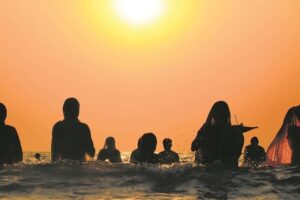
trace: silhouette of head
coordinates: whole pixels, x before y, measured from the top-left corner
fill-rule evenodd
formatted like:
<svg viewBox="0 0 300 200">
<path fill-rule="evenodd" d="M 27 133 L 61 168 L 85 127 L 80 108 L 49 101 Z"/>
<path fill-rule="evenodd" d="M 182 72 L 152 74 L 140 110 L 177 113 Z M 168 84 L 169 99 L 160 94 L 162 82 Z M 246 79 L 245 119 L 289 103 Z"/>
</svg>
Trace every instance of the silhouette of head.
<svg viewBox="0 0 300 200">
<path fill-rule="evenodd" d="M 214 124 L 214 125 L 218 125 L 231 124 L 231 117 L 230 110 L 228 104 L 224 101 L 218 101 L 212 107 L 207 119 L 207 123 Z"/>
<path fill-rule="evenodd" d="M 64 117 L 66 118 L 77 119 L 79 115 L 79 111 L 80 105 L 77 99 L 75 98 L 69 98 L 65 100 L 63 107 Z"/>
<path fill-rule="evenodd" d="M 299 121 L 300 119 L 300 106 L 296 106 L 298 107 L 295 107 L 294 112 L 295 116 Z"/>
<path fill-rule="evenodd" d="M 0 123 L 4 123 L 6 119 L 7 115 L 7 110 L 4 104 L 0 103 Z"/>
<path fill-rule="evenodd" d="M 144 153 L 154 153 L 155 149 L 156 151 L 157 140 L 156 136 L 152 133 L 146 133 L 141 137 L 140 148 L 138 149 Z"/>
<path fill-rule="evenodd" d="M 168 138 L 167 138 L 163 140 L 163 145 L 165 150 L 171 150 L 172 144 L 172 140 Z"/>
<path fill-rule="evenodd" d="M 137 146 L 138 146 L 138 150 L 139 149 L 141 148 L 142 138 L 139 138 Z"/>
<path fill-rule="evenodd" d="M 39 154 L 41 153 L 36 153 L 35 156 L 36 159 L 39 160 L 40 160 L 41 155 Z"/>
<path fill-rule="evenodd" d="M 107 137 L 106 140 L 105 144 L 106 148 L 111 149 L 115 149 L 116 148 L 115 145 L 115 139 L 112 137 Z"/>
<path fill-rule="evenodd" d="M 254 145 L 258 145 L 259 141 L 257 137 L 252 137 L 251 140 L 251 144 Z"/>
<path fill-rule="evenodd" d="M 285 116 L 283 124 L 290 123 L 291 123 L 293 119 L 293 115 L 295 108 L 296 107 L 293 107 L 289 109 Z"/>
</svg>

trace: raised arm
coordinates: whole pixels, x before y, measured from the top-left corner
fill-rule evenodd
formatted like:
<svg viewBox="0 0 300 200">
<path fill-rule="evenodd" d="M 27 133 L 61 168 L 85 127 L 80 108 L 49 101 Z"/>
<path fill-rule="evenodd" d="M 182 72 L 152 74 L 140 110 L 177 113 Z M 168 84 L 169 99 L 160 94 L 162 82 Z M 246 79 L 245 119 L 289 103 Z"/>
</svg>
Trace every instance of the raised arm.
<svg viewBox="0 0 300 200">
<path fill-rule="evenodd" d="M 117 157 L 116 160 L 117 163 L 122 163 L 121 155 L 120 151 L 117 150 L 116 157 Z"/>
<path fill-rule="evenodd" d="M 264 149 L 264 148 L 261 147 L 261 160 L 262 162 L 266 161 L 266 153 Z"/>
<path fill-rule="evenodd" d="M 98 155 L 97 160 L 105 161 L 106 160 L 106 156 L 104 155 L 104 151 L 102 150 L 101 149 Z"/>
</svg>

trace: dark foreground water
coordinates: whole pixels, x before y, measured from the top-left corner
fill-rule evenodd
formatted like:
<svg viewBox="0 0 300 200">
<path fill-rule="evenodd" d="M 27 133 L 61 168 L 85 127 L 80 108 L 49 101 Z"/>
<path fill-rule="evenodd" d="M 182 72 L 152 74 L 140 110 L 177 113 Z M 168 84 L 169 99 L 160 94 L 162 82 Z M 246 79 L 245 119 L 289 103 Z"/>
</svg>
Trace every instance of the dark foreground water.
<svg viewBox="0 0 300 200">
<path fill-rule="evenodd" d="M 6 166 L 0 170 L 0 198 L 7 199 L 120 199 L 124 198 L 131 199 L 300 199 L 300 169 L 291 167 L 272 168 L 250 169 L 241 168 L 234 170 L 226 169 L 219 165 L 215 165 L 207 167 L 194 166 L 192 162 L 193 158 L 192 154 L 182 154 L 181 158 L 185 163 L 171 166 L 137 165 L 133 165 L 128 163 L 120 164 L 109 164 L 101 162 L 93 161 L 85 163 L 67 162 L 49 163 L 49 153 L 42 154 L 42 162 L 38 163 L 33 158 L 33 153 L 25 153 L 25 160 L 23 165 Z M 128 161 L 128 154 L 121 155 L 125 161 Z"/>
</svg>

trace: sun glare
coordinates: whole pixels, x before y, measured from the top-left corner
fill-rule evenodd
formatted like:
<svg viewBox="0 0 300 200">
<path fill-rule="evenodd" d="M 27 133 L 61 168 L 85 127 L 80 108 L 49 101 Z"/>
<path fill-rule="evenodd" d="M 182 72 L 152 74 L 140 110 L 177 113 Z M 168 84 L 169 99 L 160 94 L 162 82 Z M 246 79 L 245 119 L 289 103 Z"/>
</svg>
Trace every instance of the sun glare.
<svg viewBox="0 0 300 200">
<path fill-rule="evenodd" d="M 125 21 L 133 25 L 141 25 L 148 24 L 156 20 L 161 14 L 164 9 L 164 0 L 115 0 L 115 6 L 117 14 L 117 15 Z"/>
</svg>

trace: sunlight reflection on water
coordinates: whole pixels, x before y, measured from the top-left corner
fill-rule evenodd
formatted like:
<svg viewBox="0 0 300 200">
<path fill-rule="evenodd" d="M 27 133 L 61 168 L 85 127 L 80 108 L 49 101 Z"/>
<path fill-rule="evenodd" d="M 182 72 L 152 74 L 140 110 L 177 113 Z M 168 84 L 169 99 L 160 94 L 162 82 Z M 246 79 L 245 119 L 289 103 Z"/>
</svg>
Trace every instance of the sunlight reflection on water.
<svg viewBox="0 0 300 200">
<path fill-rule="evenodd" d="M 300 197 L 300 169 L 292 167 L 252 169 L 241 168 L 234 170 L 230 170 L 225 168 L 220 165 L 214 165 L 207 167 L 195 166 L 193 163 L 193 155 L 189 153 L 180 155 L 184 163 L 170 166 L 146 165 L 133 165 L 128 162 L 130 153 L 122 153 L 122 159 L 128 163 L 118 164 L 110 164 L 102 162 L 94 161 L 83 163 L 64 161 L 54 163 L 50 163 L 50 153 L 41 153 L 41 162 L 37 162 L 34 158 L 34 153 L 25 153 L 23 165 L 6 166 L 0 170 L 0 197 L 14 199 L 118 199 L 123 198 L 146 199 L 168 199 L 172 198 L 181 199 L 296 199 Z"/>
</svg>

